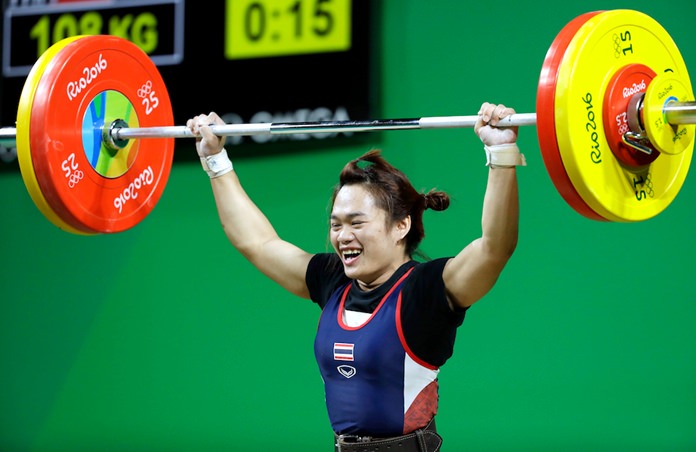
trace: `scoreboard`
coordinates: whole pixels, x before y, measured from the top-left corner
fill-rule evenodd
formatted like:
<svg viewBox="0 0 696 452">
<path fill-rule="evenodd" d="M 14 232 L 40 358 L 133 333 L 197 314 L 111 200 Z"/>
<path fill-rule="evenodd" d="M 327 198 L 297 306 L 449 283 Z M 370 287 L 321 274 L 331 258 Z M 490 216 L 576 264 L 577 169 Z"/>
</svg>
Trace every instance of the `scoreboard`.
<svg viewBox="0 0 696 452">
<path fill-rule="evenodd" d="M 2 24 L 2 79 L 0 83 L 0 127 L 14 126 L 22 87 L 33 63 L 53 44 L 69 36 L 100 34 L 115 35 L 129 40 L 142 49 L 157 66 L 169 91 L 176 125 L 184 125 L 187 119 L 200 113 L 217 112 L 229 123 L 284 122 L 367 119 L 374 116 L 372 28 L 373 5 L 366 0 L 4 0 Z M 227 137 L 228 145 L 237 146 L 236 153 L 255 153 L 277 148 L 272 145 L 282 142 L 283 149 L 312 146 L 328 147 L 358 137 L 349 133 L 310 134 L 237 137 Z M 17 168 L 15 149 L 1 148 L 0 153 L 0 169 Z M 175 160 L 195 160 L 195 153 L 175 153 Z"/>
</svg>

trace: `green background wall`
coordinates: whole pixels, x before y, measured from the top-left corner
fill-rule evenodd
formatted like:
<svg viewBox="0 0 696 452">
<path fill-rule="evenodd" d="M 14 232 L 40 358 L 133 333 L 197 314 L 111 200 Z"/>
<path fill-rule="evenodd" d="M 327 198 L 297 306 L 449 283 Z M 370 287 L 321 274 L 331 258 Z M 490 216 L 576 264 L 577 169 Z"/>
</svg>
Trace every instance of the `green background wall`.
<svg viewBox="0 0 696 452">
<path fill-rule="evenodd" d="M 207 178 L 197 163 L 175 165 L 162 199 L 152 213 L 134 229 L 117 235 L 80 237 L 61 232 L 42 217 L 29 198 L 19 174 L 0 174 L 0 451 L 331 450 L 332 435 L 324 407 L 321 380 L 312 355 L 312 343 L 319 312 L 310 302 L 292 297 L 261 276 L 228 245 L 219 225 Z M 539 153 L 535 127 L 521 129 L 519 141 L 529 165 L 520 170 L 521 222 L 519 248 L 493 292 L 471 310 L 458 336 L 454 357 L 442 368 L 439 425 L 447 450 L 506 451 L 679 451 L 696 450 L 696 299 L 693 289 L 695 183 L 690 175 L 677 198 L 662 214 L 645 222 L 626 224 L 593 222 L 574 212 L 555 191 Z M 534 112 L 537 81 L 545 53 L 557 32 L 575 16 L 591 10 L 629 8 L 648 13 L 670 32 L 692 72 L 696 70 L 693 0 L 548 2 L 499 0 L 494 2 L 388 0 L 381 2 L 375 28 L 376 100 L 384 118 L 473 114 L 482 101 L 505 102 L 521 112 Z M 239 158 L 234 164 L 247 189 L 283 237 L 313 252 L 326 250 L 326 207 L 330 188 L 343 164 L 373 146 L 382 148 L 391 161 L 406 171 L 418 189 L 440 188 L 452 194 L 454 204 L 444 213 L 427 213 L 424 251 L 432 257 L 452 254 L 479 234 L 480 209 L 486 174 L 481 146 L 471 129 L 374 133 L 367 144 Z M 194 152 L 190 142 L 177 142 L 177 152 Z M 202 94 L 200 112 L 207 108 Z"/>
</svg>

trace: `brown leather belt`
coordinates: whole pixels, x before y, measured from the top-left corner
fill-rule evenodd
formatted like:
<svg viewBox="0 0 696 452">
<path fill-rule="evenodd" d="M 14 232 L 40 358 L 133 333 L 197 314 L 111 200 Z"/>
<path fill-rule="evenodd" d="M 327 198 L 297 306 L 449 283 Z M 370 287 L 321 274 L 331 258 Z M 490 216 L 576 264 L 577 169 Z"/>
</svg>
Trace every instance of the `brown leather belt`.
<svg viewBox="0 0 696 452">
<path fill-rule="evenodd" d="M 350 435 L 335 435 L 335 452 L 372 452 L 390 450 L 397 450 L 401 452 L 435 452 L 439 451 L 442 443 L 442 438 L 437 434 L 435 424 L 434 418 L 426 427 L 417 430 L 409 434 L 395 437 L 383 438 L 378 438 L 366 436 Z"/>
</svg>

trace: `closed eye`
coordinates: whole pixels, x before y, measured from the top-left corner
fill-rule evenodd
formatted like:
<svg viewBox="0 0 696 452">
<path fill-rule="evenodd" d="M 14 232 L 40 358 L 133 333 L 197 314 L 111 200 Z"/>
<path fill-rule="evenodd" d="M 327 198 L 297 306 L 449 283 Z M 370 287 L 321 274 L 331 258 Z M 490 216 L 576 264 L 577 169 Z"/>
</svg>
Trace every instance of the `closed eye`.
<svg viewBox="0 0 696 452">
<path fill-rule="evenodd" d="M 345 224 L 347 225 L 349 220 L 351 226 L 356 227 L 360 226 L 367 221 L 359 219 L 360 217 L 364 218 L 365 214 L 361 212 L 355 212 L 345 215 L 340 215 L 332 214 L 330 218 L 330 226 L 332 230 L 336 230 L 341 228 Z"/>
</svg>

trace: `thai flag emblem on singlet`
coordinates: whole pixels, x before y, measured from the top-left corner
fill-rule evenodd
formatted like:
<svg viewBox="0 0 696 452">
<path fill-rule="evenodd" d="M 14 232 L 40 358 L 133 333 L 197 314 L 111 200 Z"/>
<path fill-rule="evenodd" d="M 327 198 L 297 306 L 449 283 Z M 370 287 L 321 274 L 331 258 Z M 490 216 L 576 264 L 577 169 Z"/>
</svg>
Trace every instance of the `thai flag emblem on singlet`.
<svg viewBox="0 0 696 452">
<path fill-rule="evenodd" d="M 354 361 L 354 344 L 348 343 L 334 343 L 334 360 L 345 361 Z"/>
</svg>

